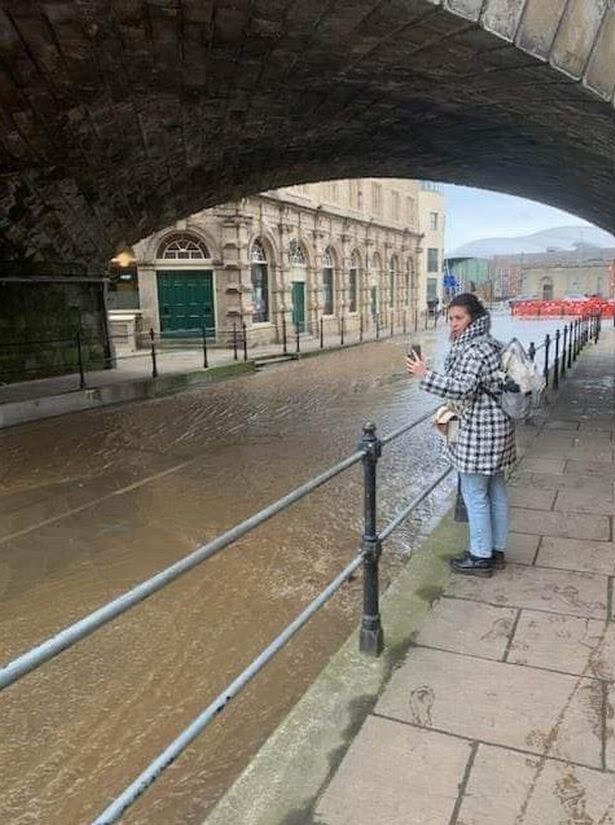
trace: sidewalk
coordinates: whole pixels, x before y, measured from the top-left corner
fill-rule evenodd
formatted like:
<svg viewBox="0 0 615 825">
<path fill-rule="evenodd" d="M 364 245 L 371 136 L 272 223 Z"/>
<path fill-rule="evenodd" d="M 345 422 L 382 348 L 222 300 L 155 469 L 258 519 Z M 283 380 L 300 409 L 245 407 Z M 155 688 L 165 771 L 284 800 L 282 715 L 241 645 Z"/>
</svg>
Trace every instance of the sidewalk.
<svg viewBox="0 0 615 825">
<path fill-rule="evenodd" d="M 507 569 L 486 580 L 449 575 L 443 595 L 420 626 L 410 650 L 365 721 L 315 808 L 313 822 L 319 825 L 601 825 L 615 825 L 615 617 L 613 597 L 615 574 L 615 330 L 606 328 L 597 347 L 589 346 L 573 369 L 549 415 L 528 444 L 513 487 L 513 532 Z"/>
</svg>

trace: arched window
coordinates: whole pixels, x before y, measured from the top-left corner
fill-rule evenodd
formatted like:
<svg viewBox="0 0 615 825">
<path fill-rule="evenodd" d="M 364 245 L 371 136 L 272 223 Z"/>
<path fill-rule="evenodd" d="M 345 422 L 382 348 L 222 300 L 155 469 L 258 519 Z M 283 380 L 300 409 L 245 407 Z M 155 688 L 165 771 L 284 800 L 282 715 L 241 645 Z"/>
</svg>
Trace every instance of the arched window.
<svg viewBox="0 0 615 825">
<path fill-rule="evenodd" d="M 291 265 L 304 266 L 306 265 L 306 258 L 302 247 L 297 240 L 292 240 L 289 245 L 289 257 Z"/>
<path fill-rule="evenodd" d="M 334 291 L 335 279 L 334 260 L 330 248 L 327 248 L 323 255 L 323 315 L 334 315 Z"/>
<path fill-rule="evenodd" d="M 166 241 L 158 248 L 157 258 L 167 260 L 203 260 L 211 257 L 208 249 L 204 243 L 197 238 L 189 235 L 177 235 Z"/>
<path fill-rule="evenodd" d="M 398 269 L 397 258 L 392 255 L 389 265 L 389 306 L 390 308 L 394 307 L 395 301 L 395 291 Z"/>
<path fill-rule="evenodd" d="M 349 272 L 349 312 L 354 313 L 358 311 L 358 285 L 360 265 L 360 259 L 357 251 L 354 251 L 351 257 L 351 262 Z"/>
<path fill-rule="evenodd" d="M 268 264 L 266 255 L 263 246 L 259 241 L 255 241 L 252 246 L 251 255 L 251 278 L 253 310 L 253 323 L 263 323 L 269 321 L 269 300 L 268 277 Z"/>
</svg>

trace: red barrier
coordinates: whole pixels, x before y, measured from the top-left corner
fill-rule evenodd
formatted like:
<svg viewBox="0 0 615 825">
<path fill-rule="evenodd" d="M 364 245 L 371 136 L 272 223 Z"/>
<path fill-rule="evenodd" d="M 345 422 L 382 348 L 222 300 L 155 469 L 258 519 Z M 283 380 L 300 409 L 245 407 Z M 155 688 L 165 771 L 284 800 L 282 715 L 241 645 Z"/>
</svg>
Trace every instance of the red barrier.
<svg viewBox="0 0 615 825">
<path fill-rule="evenodd" d="M 511 313 L 516 316 L 549 317 L 580 316 L 585 317 L 599 314 L 606 318 L 615 317 L 615 300 L 599 298 L 590 298 L 584 301 L 542 300 L 535 299 L 516 302 L 511 305 Z"/>
</svg>

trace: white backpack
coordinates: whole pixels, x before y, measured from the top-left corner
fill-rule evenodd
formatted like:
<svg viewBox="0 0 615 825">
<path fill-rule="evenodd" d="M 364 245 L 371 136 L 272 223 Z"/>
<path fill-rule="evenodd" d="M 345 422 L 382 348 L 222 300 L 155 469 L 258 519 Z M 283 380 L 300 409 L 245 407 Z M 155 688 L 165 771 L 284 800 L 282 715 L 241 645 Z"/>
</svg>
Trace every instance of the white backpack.
<svg viewBox="0 0 615 825">
<path fill-rule="evenodd" d="M 511 418 L 517 420 L 523 420 L 529 418 L 534 409 L 538 404 L 545 385 L 544 379 L 535 363 L 530 359 L 523 346 L 518 339 L 514 338 L 502 348 L 500 355 L 501 365 L 500 376 L 502 393 L 499 403 L 504 412 Z"/>
</svg>

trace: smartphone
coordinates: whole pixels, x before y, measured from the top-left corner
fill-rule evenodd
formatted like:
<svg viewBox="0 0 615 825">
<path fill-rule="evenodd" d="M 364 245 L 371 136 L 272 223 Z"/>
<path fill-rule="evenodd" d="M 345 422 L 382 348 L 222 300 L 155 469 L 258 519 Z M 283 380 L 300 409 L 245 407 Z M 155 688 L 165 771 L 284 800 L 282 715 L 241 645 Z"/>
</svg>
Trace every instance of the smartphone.
<svg viewBox="0 0 615 825">
<path fill-rule="evenodd" d="M 420 360 L 422 357 L 421 344 L 415 344 L 411 343 L 408 345 L 407 352 L 408 356 L 412 356 L 414 353 Z"/>
</svg>

